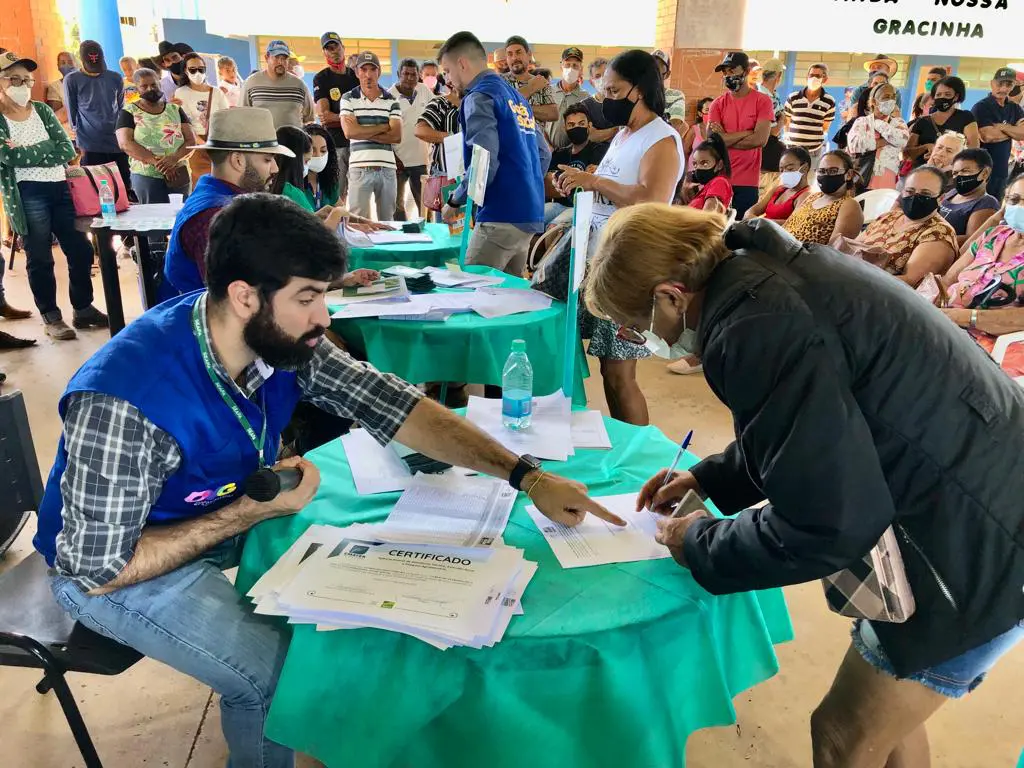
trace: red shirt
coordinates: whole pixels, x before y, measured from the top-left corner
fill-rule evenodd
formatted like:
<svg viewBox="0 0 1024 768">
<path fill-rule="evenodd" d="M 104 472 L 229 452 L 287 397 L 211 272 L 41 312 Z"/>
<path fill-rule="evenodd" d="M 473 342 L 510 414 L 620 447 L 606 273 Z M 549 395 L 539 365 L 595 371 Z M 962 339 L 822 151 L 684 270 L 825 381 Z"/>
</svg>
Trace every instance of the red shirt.
<svg viewBox="0 0 1024 768">
<path fill-rule="evenodd" d="M 758 122 L 763 121 L 771 122 L 774 117 L 772 102 L 768 96 L 752 89 L 746 96 L 739 98 L 729 91 L 714 100 L 707 123 L 720 123 L 726 133 L 754 130 Z M 734 186 L 759 187 L 762 149 L 740 149 L 730 148 L 729 152 L 732 169 L 732 182 Z"/>
<path fill-rule="evenodd" d="M 733 187 L 729 180 L 724 176 L 717 176 L 705 185 L 694 198 L 690 201 L 689 206 L 699 209 L 703 209 L 706 200 L 710 198 L 718 199 L 722 203 L 725 208 L 729 208 L 731 204 L 733 196 Z"/>
</svg>

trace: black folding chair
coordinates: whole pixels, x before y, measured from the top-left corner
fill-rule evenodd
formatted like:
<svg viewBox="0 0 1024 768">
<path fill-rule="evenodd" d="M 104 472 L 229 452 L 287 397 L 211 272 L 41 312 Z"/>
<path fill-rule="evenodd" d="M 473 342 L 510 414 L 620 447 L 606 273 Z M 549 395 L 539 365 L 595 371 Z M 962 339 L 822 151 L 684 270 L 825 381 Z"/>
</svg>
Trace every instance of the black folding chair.
<svg viewBox="0 0 1024 768">
<path fill-rule="evenodd" d="M 0 577 L 0 666 L 29 667 L 43 670 L 43 678 L 35 687 L 43 695 L 54 690 L 87 768 L 103 768 L 65 676 L 69 672 L 115 675 L 125 671 L 142 657 L 138 652 L 95 633 L 78 624 L 57 604 L 50 590 L 49 570 L 42 556 L 33 552 Z M 3 531 L 23 527 L 26 513 L 38 509 L 43 489 L 23 399 L 19 391 L 0 397 L 0 541 L 4 540 Z"/>
</svg>

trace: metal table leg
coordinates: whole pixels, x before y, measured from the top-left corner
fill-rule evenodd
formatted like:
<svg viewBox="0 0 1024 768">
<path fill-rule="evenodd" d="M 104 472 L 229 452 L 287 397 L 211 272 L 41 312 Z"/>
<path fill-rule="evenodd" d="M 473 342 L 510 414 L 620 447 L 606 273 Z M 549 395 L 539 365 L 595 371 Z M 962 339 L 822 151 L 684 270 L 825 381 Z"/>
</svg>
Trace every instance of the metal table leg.
<svg viewBox="0 0 1024 768">
<path fill-rule="evenodd" d="M 147 234 L 133 233 L 138 254 L 139 282 L 140 291 L 144 311 L 154 307 L 158 302 L 157 289 L 157 265 L 153 263 L 153 256 Z M 162 263 L 159 270 L 162 271 Z"/>
<path fill-rule="evenodd" d="M 107 313 L 109 320 L 109 330 L 112 337 L 125 327 L 123 304 L 120 289 L 116 259 L 116 253 L 113 246 L 113 231 L 108 227 L 93 229 L 97 251 Z"/>
</svg>

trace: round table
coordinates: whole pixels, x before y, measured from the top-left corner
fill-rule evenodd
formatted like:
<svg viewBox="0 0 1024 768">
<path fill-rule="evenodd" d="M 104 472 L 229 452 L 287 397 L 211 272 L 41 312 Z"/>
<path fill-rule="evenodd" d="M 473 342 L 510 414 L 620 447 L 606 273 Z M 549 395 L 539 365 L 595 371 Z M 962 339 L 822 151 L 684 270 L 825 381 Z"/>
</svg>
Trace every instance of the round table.
<svg viewBox="0 0 1024 768">
<path fill-rule="evenodd" d="M 700 728 L 735 722 L 732 696 L 774 675 L 779 668 L 772 644 L 793 638 L 781 590 L 713 597 L 696 584 L 690 573 L 669 559 L 564 570 L 525 511 L 526 497 L 520 494 L 503 538 L 540 566 L 523 599 L 524 615 L 514 617 L 503 641 L 491 649 L 454 648 L 444 652 L 407 636 L 374 629 L 317 632 L 313 626 L 296 626 L 267 721 L 267 737 L 316 757 L 328 766 L 456 768 L 683 766 L 687 735 Z M 248 534 L 235 586 L 243 595 L 311 523 L 342 525 L 383 520 L 399 495 L 357 496 L 339 440 L 309 453 L 324 478 L 316 499 L 297 516 L 263 522 Z M 595 496 L 637 491 L 649 476 L 672 461 L 677 447 L 654 427 L 640 428 L 605 419 L 614 448 L 610 451 L 580 450 L 565 463 L 545 462 L 546 468 L 586 483 Z"/>
<path fill-rule="evenodd" d="M 449 262 L 458 261 L 462 236 L 451 236 L 447 224 L 425 223 L 425 232 L 431 235 L 433 242 L 383 245 L 367 248 L 350 247 L 347 267 L 349 271 L 361 268 L 381 270 L 399 264 L 407 265 L 414 268 L 421 268 L 429 266 L 442 267 Z"/>
<path fill-rule="evenodd" d="M 503 368 L 515 339 L 524 339 L 527 343 L 527 352 L 534 369 L 534 394 L 539 396 L 553 393 L 561 387 L 564 338 L 565 304 L 554 300 L 548 309 L 490 319 L 472 313 L 454 314 L 445 322 L 431 322 L 369 318 L 332 320 L 331 329 L 340 335 L 351 349 L 364 354 L 367 360 L 380 370 L 393 373 L 410 382 L 454 381 L 501 386 Z M 586 402 L 583 384 L 584 373 L 590 374 L 581 343 L 577 350 L 574 378 L 574 399 L 581 404 Z M 529 282 L 486 267 L 470 266 L 465 271 L 506 278 L 501 287 L 528 288 Z"/>
</svg>

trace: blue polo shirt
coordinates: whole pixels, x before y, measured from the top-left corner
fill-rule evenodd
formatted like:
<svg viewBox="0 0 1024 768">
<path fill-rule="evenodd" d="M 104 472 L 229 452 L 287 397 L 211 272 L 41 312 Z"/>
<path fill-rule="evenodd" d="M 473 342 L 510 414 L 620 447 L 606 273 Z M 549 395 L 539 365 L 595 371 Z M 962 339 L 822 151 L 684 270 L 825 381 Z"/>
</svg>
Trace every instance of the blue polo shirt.
<svg viewBox="0 0 1024 768">
<path fill-rule="evenodd" d="M 1024 120 L 1024 109 L 1019 105 L 1008 98 L 1002 106 L 991 94 L 974 105 L 972 112 L 977 120 L 979 128 L 1005 123 L 1015 125 Z M 1004 178 L 1008 175 L 1008 171 L 1012 145 L 1012 140 L 1007 138 L 1003 141 L 994 143 L 982 142 L 980 147 L 989 152 L 993 162 L 992 176 L 998 178 Z"/>
</svg>

